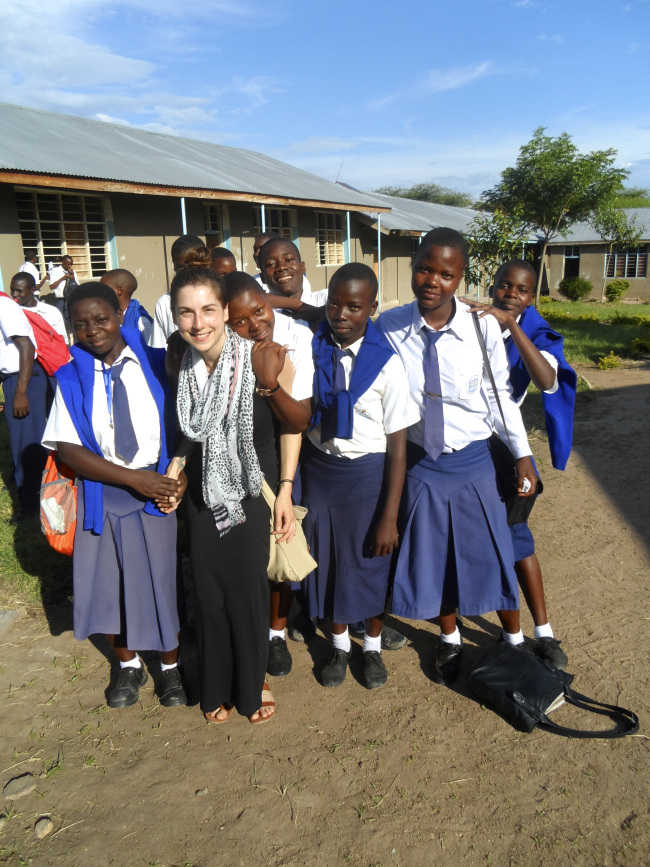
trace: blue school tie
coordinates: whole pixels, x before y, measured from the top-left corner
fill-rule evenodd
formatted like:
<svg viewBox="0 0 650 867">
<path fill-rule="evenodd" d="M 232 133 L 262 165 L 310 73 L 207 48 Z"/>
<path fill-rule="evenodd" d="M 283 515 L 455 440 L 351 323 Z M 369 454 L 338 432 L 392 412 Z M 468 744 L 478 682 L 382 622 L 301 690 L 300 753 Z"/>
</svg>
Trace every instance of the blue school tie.
<svg viewBox="0 0 650 867">
<path fill-rule="evenodd" d="M 444 421 L 438 353 L 436 343 L 444 332 L 438 332 L 425 329 L 425 333 L 427 340 L 424 365 L 425 383 L 424 449 L 433 460 L 437 459 L 444 449 Z"/>
<path fill-rule="evenodd" d="M 138 444 L 130 413 L 126 389 L 121 378 L 125 365 L 129 359 L 125 358 L 122 362 L 111 367 L 111 376 L 113 384 L 112 403 L 114 432 L 115 436 L 115 449 L 116 455 L 126 462 L 131 463 L 138 450 Z"/>
<path fill-rule="evenodd" d="M 346 389 L 346 378 L 342 360 L 346 352 L 337 346 L 333 346 L 333 384 L 330 394 L 335 395 Z M 337 429 L 338 415 L 335 401 L 333 406 L 326 412 L 324 412 L 321 424 L 321 443 L 324 443 L 336 437 Z"/>
</svg>

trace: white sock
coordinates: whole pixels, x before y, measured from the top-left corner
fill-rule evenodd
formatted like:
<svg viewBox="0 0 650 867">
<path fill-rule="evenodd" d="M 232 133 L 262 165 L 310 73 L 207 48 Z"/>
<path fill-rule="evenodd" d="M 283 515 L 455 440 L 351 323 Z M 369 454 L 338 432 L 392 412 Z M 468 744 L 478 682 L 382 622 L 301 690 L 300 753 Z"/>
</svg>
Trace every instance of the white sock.
<svg viewBox="0 0 650 867">
<path fill-rule="evenodd" d="M 534 635 L 535 639 L 543 638 L 546 637 L 550 638 L 554 638 L 554 634 L 552 628 L 548 622 L 540 626 L 534 626 Z"/>
<path fill-rule="evenodd" d="M 270 628 L 269 631 L 269 641 L 276 637 L 283 639 L 285 639 L 285 629 L 279 630 L 274 630 Z"/>
<path fill-rule="evenodd" d="M 372 637 L 368 635 L 367 631 L 365 631 L 363 639 L 363 644 L 362 648 L 364 653 L 373 651 L 376 652 L 381 652 L 381 634 L 376 637 Z"/>
<path fill-rule="evenodd" d="M 178 661 L 179 663 L 178 659 L 176 662 L 170 664 L 166 664 L 161 661 L 161 670 L 164 671 L 172 670 L 174 668 L 178 667 Z"/>
<path fill-rule="evenodd" d="M 512 634 L 502 630 L 503 637 L 506 642 L 516 646 L 524 643 L 524 637 L 523 632 L 521 629 L 516 633 Z"/>
<path fill-rule="evenodd" d="M 335 649 L 342 650 L 349 653 L 351 649 L 351 642 L 348 629 L 346 628 L 345 632 L 338 634 L 332 634 L 332 642 Z"/>
<path fill-rule="evenodd" d="M 441 632 L 440 638 L 441 642 L 451 644 L 457 645 L 461 645 L 461 635 L 457 626 L 454 632 L 448 635 Z"/>
<path fill-rule="evenodd" d="M 119 660 L 120 668 L 126 668 L 131 667 L 136 668 L 140 668 L 142 664 L 140 657 L 137 655 L 132 659 L 125 662 Z"/>
</svg>

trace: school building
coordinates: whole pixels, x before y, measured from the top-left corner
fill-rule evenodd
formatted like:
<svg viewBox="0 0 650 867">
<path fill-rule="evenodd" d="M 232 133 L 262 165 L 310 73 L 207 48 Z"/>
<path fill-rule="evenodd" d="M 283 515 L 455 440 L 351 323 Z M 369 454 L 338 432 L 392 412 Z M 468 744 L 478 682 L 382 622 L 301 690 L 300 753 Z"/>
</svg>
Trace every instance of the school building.
<svg viewBox="0 0 650 867">
<path fill-rule="evenodd" d="M 623 278 L 629 281 L 630 287 L 625 296 L 626 300 L 650 300 L 650 275 L 648 271 L 648 246 L 650 242 L 650 208 L 622 209 L 628 219 L 633 219 L 636 227 L 641 233 L 641 243 L 633 249 L 613 251 L 610 246 L 588 222 L 575 224 L 567 234 L 553 241 L 547 249 L 547 270 L 550 295 L 557 296 L 558 283 L 565 277 L 579 276 L 589 280 L 594 286 L 590 298 L 601 298 L 603 285 L 616 278 Z"/>
<path fill-rule="evenodd" d="M 255 152 L 1 103 L 0 180 L 0 289 L 8 289 L 9 281 L 24 260 L 24 249 L 37 248 L 41 275 L 64 254 L 71 255 L 80 280 L 96 279 L 108 269 L 122 267 L 137 275 L 139 300 L 151 311 L 174 277 L 169 251 L 175 237 L 188 233 L 204 238 L 208 247 L 225 246 L 233 251 L 240 269 L 255 274 L 252 250 L 254 235 L 268 229 L 298 244 L 313 290 L 325 288 L 334 270 L 347 261 L 361 261 L 374 268 L 380 279 L 380 305 L 387 307 L 410 300 L 410 266 L 420 236 L 435 226 L 447 225 L 461 230 L 472 219 L 470 210 L 365 193 L 327 180 Z"/>
</svg>

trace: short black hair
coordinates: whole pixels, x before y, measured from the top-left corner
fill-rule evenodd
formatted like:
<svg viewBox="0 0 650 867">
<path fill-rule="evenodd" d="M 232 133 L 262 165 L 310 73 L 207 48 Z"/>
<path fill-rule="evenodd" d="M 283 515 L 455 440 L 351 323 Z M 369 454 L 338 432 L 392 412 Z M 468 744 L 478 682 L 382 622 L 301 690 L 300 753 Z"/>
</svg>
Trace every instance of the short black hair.
<svg viewBox="0 0 650 867">
<path fill-rule="evenodd" d="M 241 271 L 235 271 L 225 275 L 224 280 L 226 304 L 233 300 L 249 292 L 257 294 L 266 299 L 267 294 L 258 281 L 246 273 Z"/>
<path fill-rule="evenodd" d="M 367 265 L 362 263 L 354 262 L 343 265 L 335 271 L 330 280 L 328 288 L 331 289 L 337 284 L 342 281 L 352 281 L 354 280 L 367 282 L 371 291 L 371 301 L 375 301 L 378 293 L 378 281 L 374 270 Z"/>
<path fill-rule="evenodd" d="M 225 306 L 225 290 L 223 281 L 212 269 L 204 267 L 187 267 L 176 273 L 170 287 L 170 304 L 172 311 L 177 303 L 178 294 L 185 286 L 194 286 L 207 285 L 211 287 L 222 306 Z"/>
<path fill-rule="evenodd" d="M 287 239 L 277 236 L 279 237 L 274 237 L 267 241 L 260 249 L 258 253 L 258 262 L 261 268 L 263 262 L 271 247 L 276 244 L 281 242 L 293 247 L 297 255 L 299 261 L 302 261 L 299 249 L 295 243 Z"/>
<path fill-rule="evenodd" d="M 31 273 L 27 272 L 19 272 L 12 277 L 10 282 L 19 281 L 28 284 L 28 287 L 34 289 L 36 285 L 35 279 Z"/>
<path fill-rule="evenodd" d="M 178 255 L 181 251 L 196 247 L 202 246 L 204 243 L 198 236 L 186 235 L 182 235 L 173 242 L 170 252 L 172 260 L 174 263 Z"/>
<path fill-rule="evenodd" d="M 130 296 L 136 291 L 138 285 L 136 277 L 129 271 L 125 269 L 113 269 L 104 273 L 101 279 L 109 278 L 112 282 L 108 284 L 112 287 L 113 283 L 118 287 L 124 291 Z"/>
<path fill-rule="evenodd" d="M 231 258 L 235 261 L 235 257 L 231 250 L 224 247 L 216 247 L 211 249 L 211 256 L 212 262 L 219 258 Z"/>
<path fill-rule="evenodd" d="M 452 248 L 457 250 L 462 254 L 464 265 L 467 265 L 469 261 L 469 250 L 467 241 L 462 234 L 457 231 L 447 227 L 437 227 L 429 232 L 422 238 L 416 253 L 415 260 L 419 257 L 429 248 L 433 246 Z"/>
<path fill-rule="evenodd" d="M 493 283 L 496 284 L 498 278 L 501 272 L 510 267 L 514 267 L 528 271 L 537 282 L 538 274 L 531 262 L 521 259 L 511 259 L 500 265 L 495 274 L 493 279 Z"/>
<path fill-rule="evenodd" d="M 276 240 L 278 239 L 285 240 L 282 236 L 275 232 L 271 231 L 264 231 L 256 235 L 254 239 L 254 244 L 258 242 L 260 239 L 264 238 L 268 240 Z"/>
<path fill-rule="evenodd" d="M 118 297 L 115 292 L 109 285 L 96 281 L 88 281 L 72 289 L 66 303 L 69 312 L 71 312 L 74 305 L 82 300 L 93 299 L 99 299 L 105 301 L 116 313 L 120 310 Z"/>
<path fill-rule="evenodd" d="M 38 255 L 38 252 L 36 248 L 26 248 L 24 251 L 24 257 L 26 262 L 31 261 L 34 257 Z"/>
</svg>

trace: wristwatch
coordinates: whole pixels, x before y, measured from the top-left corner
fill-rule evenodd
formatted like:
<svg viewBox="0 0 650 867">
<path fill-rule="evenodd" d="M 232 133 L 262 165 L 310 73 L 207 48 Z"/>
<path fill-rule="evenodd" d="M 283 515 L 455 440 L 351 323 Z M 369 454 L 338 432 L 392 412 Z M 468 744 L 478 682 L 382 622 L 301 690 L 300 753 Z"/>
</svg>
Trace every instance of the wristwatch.
<svg viewBox="0 0 650 867">
<path fill-rule="evenodd" d="M 255 388 L 257 394 L 263 398 L 267 398 L 271 396 L 277 392 L 280 388 L 280 382 L 276 386 L 272 388 L 265 388 L 258 386 Z"/>
</svg>

